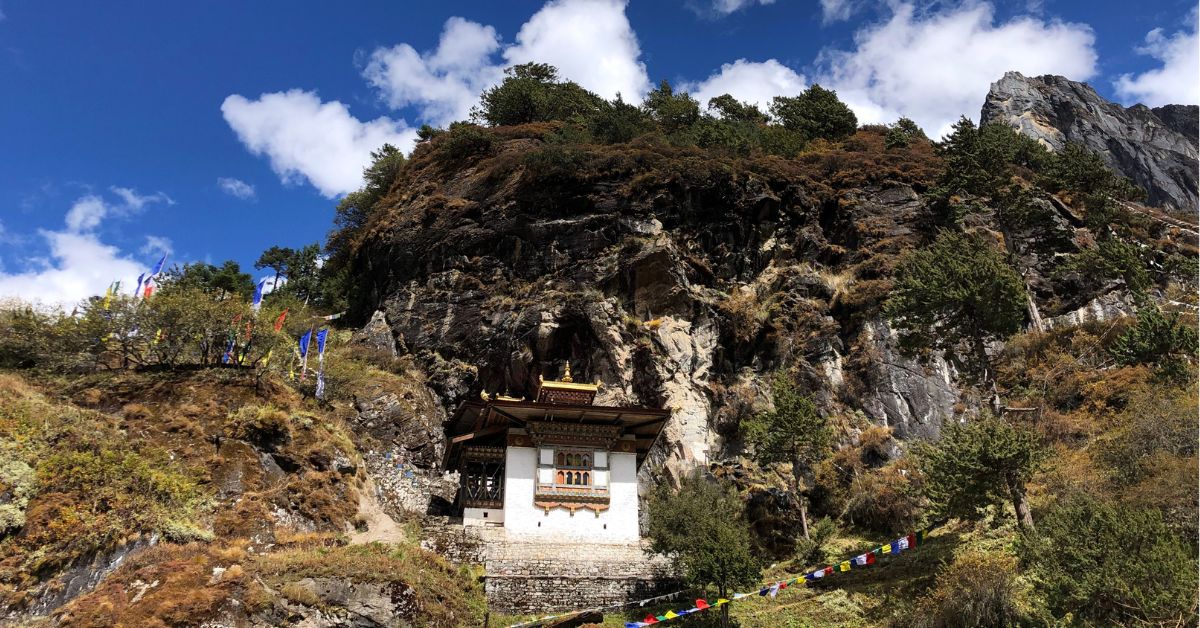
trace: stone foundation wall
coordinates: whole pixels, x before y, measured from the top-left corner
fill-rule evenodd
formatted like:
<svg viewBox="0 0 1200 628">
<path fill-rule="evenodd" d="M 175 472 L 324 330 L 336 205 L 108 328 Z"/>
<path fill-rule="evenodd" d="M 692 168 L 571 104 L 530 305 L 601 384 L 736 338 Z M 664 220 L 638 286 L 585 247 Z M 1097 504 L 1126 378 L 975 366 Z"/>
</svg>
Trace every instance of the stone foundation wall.
<svg viewBox="0 0 1200 628">
<path fill-rule="evenodd" d="M 679 591 L 679 575 L 675 566 L 662 556 L 647 556 L 641 543 L 583 543 L 573 539 L 544 539 L 535 543 L 510 540 L 501 526 L 463 526 L 460 519 L 444 517 L 426 517 L 423 521 L 421 547 L 436 552 L 457 564 L 480 564 L 484 566 L 485 589 L 490 611 L 507 614 L 541 614 L 615 605 Z"/>
<path fill-rule="evenodd" d="M 485 566 L 485 589 L 489 607 L 492 611 L 510 614 L 540 614 L 614 605 L 676 591 L 679 586 L 677 572 L 673 564 L 661 557 L 647 557 L 639 544 L 521 543 L 489 544 Z"/>
</svg>

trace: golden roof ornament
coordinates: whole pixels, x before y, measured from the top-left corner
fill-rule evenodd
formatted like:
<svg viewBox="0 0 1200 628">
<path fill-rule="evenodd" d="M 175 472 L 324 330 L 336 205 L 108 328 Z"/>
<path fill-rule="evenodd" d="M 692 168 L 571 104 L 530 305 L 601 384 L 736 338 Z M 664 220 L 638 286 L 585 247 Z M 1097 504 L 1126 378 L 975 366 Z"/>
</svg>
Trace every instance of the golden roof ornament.
<svg viewBox="0 0 1200 628">
<path fill-rule="evenodd" d="M 563 382 L 569 383 L 573 382 L 571 373 L 571 369 L 569 360 L 567 360 L 565 364 L 565 370 L 563 378 L 560 380 Z"/>
</svg>

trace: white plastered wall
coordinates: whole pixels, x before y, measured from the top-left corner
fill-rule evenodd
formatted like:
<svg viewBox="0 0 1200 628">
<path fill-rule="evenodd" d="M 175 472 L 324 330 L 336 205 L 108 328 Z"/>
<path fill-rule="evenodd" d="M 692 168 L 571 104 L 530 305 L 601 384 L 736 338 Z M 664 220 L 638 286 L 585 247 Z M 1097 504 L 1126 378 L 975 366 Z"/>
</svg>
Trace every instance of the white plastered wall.
<svg viewBox="0 0 1200 628">
<path fill-rule="evenodd" d="M 636 454 L 605 452 L 609 468 L 606 474 L 597 471 L 595 483 L 599 484 L 602 474 L 609 486 L 609 508 L 597 514 L 590 509 L 580 508 L 572 515 L 569 509 L 558 507 L 547 511 L 534 505 L 533 498 L 538 468 L 539 450 L 535 448 L 509 446 L 506 451 L 504 513 L 504 526 L 508 535 L 515 540 L 565 540 L 589 542 L 624 543 L 638 541 L 638 507 Z"/>
</svg>

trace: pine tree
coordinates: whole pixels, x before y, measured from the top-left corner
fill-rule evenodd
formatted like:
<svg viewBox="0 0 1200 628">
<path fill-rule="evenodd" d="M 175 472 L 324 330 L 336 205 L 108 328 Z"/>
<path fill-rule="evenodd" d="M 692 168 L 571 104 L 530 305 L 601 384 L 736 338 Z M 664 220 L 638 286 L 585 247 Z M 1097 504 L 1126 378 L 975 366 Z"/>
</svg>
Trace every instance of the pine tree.
<svg viewBox="0 0 1200 628">
<path fill-rule="evenodd" d="M 826 419 L 819 413 L 811 397 L 802 394 L 786 376 L 779 374 L 772 383 L 772 398 L 774 409 L 755 416 L 742 426 L 747 440 L 754 445 L 754 457 L 761 464 L 765 465 L 783 462 L 792 463 L 793 469 L 791 488 L 800 505 L 803 536 L 808 539 L 809 535 L 805 489 L 802 477 L 803 470 L 817 463 L 827 454 L 830 440 Z"/>
<path fill-rule="evenodd" d="M 750 529 L 745 519 L 742 502 L 732 488 L 696 474 L 683 479 L 679 491 L 675 492 L 665 484 L 659 484 L 651 495 L 647 506 L 649 551 L 666 555 L 679 562 L 689 585 L 699 588 L 715 587 L 719 596 L 726 598 L 735 587 L 756 585 L 760 581 L 762 565 L 752 548 Z M 728 625 L 727 606 L 723 606 L 723 620 Z"/>
<path fill-rule="evenodd" d="M 930 348 L 944 352 L 950 360 L 956 360 L 956 350 L 967 346 L 968 359 L 958 364 L 985 384 L 993 384 L 986 347 L 989 342 L 1004 339 L 1020 330 L 1025 317 L 1026 295 L 1023 281 L 1001 251 L 983 239 L 943 230 L 930 246 L 911 251 L 901 261 L 897 271 L 892 295 L 883 309 L 900 333 L 902 346 L 907 349 Z"/>
<path fill-rule="evenodd" d="M 1017 427 L 988 413 L 975 421 L 953 424 L 946 428 L 937 443 L 919 445 L 916 451 L 918 463 L 924 475 L 925 492 L 936 515 L 974 519 L 987 507 L 1008 500 L 1012 503 L 1019 524 L 1028 529 L 1033 529 L 1033 520 L 1026 493 L 1026 485 L 1048 454 L 1036 434 L 1029 430 Z"/>
</svg>

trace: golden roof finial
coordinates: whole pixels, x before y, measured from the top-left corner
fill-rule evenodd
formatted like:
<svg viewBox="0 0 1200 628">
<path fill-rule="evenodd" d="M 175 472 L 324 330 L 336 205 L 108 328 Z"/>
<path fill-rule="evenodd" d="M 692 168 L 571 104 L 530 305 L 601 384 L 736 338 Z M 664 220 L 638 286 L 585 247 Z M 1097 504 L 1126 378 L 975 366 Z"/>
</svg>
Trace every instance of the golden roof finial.
<svg viewBox="0 0 1200 628">
<path fill-rule="evenodd" d="M 569 360 L 567 360 L 565 366 L 565 370 L 563 378 L 560 381 L 569 383 L 573 381 L 571 373 L 571 369 Z"/>
</svg>

